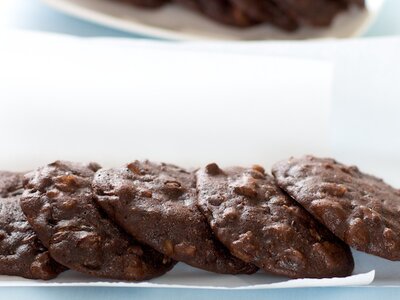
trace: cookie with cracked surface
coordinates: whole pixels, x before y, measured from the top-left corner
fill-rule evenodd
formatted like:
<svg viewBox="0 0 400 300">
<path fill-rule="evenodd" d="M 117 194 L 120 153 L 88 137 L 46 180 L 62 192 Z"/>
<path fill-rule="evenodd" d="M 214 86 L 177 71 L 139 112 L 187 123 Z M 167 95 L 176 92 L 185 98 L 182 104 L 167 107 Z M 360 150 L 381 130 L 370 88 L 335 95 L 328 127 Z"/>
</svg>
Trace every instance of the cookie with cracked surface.
<svg viewBox="0 0 400 300">
<path fill-rule="evenodd" d="M 361 172 L 357 167 L 344 165 L 332 159 L 309 156 L 294 158 L 274 164 L 273 173 L 279 185 L 298 202 L 304 207 L 337 236 L 351 246 L 359 250 L 391 260 L 400 260 L 400 198 L 400 190 L 393 188 L 378 178 Z"/>
<path fill-rule="evenodd" d="M 20 196 L 22 192 L 23 173 L 17 173 L 0 171 L 0 274 L 5 275 L 19 276 L 32 279 L 39 279 L 48 280 L 56 277 L 64 268 L 54 261 L 50 256 L 47 250 L 40 241 L 27 220 L 20 207 Z"/>
<path fill-rule="evenodd" d="M 30 223 L 55 260 L 71 269 L 94 276 L 113 279 L 135 281 L 149 279 L 163 274 L 172 268 L 174 264 L 170 259 L 150 248 L 140 244 L 123 232 L 102 213 L 95 201 L 91 186 L 94 173 L 101 167 L 93 163 L 87 165 L 68 162 L 57 161 L 27 174 L 24 183 L 25 190 L 21 200 L 21 207 Z"/>
<path fill-rule="evenodd" d="M 231 255 L 227 249 L 216 240 L 205 218 L 196 206 L 196 196 L 195 179 L 193 174 L 174 165 L 135 161 L 122 168 L 105 170 L 101 170 L 96 173 L 93 185 L 99 205 L 106 211 L 111 218 L 129 233 L 140 241 L 167 255 L 175 260 L 184 262 L 195 267 L 214 272 L 231 274 L 248 273 L 254 273 L 257 269 L 254 265 L 248 264 Z"/>
<path fill-rule="evenodd" d="M 272 176 L 267 175 L 262 167 L 256 166 L 249 168 L 234 167 L 221 170 L 217 164 L 213 163 L 197 171 L 198 205 L 206 216 L 215 234 L 219 239 L 234 255 L 243 260 L 256 265 L 267 272 L 287 276 L 293 278 L 317 278 L 346 276 L 351 274 L 354 266 L 352 255 L 349 247 L 331 233 L 277 186 Z"/>
</svg>

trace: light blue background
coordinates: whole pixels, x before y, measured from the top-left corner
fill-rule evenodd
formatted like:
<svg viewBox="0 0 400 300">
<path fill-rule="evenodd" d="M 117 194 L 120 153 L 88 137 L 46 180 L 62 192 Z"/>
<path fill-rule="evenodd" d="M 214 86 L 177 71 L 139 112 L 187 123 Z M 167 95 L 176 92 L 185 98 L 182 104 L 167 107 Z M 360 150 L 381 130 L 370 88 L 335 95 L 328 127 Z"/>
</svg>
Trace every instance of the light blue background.
<svg viewBox="0 0 400 300">
<path fill-rule="evenodd" d="M 19 288 L 0 288 L 0 300 L 11 300 L 17 299 L 44 300 L 64 300 L 85 299 L 90 300 L 105 299 L 109 300 L 124 299 L 160 299 L 164 300 L 175 299 L 217 299 L 222 300 L 227 299 L 231 300 L 242 299 L 272 299 L 286 300 L 294 299 L 298 300 L 307 299 L 356 299 L 363 300 L 380 298 L 385 300 L 394 299 L 400 299 L 400 289 L 396 288 L 317 288 L 253 291 L 214 291 L 210 290 L 131 288 Z M 10 0 L 14 2 L 8 13 L 7 27 L 12 28 L 37 30 L 49 32 L 64 33 L 81 36 L 101 36 L 143 38 L 143 36 L 125 33 L 76 19 L 57 12 L 40 3 L 39 0 Z M 387 0 L 380 16 L 365 36 L 400 35 L 400 0 Z"/>
<path fill-rule="evenodd" d="M 277 300 L 301 300 L 305 299 L 328 300 L 347 300 L 345 299 L 358 300 L 380 299 L 382 300 L 399 299 L 400 295 L 400 289 L 394 288 L 317 288 L 274 290 L 242 291 L 220 291 L 198 290 L 159 289 L 127 288 L 21 288 L 4 288 L 0 289 L 0 298 L 6 300 L 24 299 L 35 300 L 73 300 L 77 299 L 94 300 L 136 299 L 167 300 L 189 299 L 192 300 L 208 299 L 229 300 L 256 300 L 260 299 Z"/>
</svg>

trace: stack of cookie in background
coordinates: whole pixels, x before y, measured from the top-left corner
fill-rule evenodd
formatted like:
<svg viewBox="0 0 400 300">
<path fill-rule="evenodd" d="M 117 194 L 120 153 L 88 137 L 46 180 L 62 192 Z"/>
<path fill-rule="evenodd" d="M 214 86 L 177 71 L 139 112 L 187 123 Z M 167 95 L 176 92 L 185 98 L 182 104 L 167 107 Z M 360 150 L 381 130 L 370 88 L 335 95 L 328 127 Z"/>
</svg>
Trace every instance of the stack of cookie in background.
<svg viewBox="0 0 400 300">
<path fill-rule="evenodd" d="M 365 0 L 303 0 L 299 1 L 283 0 L 171 0 L 116 0 L 142 7 L 151 8 L 155 8 L 160 7 L 168 3 L 173 2 L 200 13 L 220 23 L 240 27 L 248 27 L 264 23 L 270 24 L 286 31 L 294 31 L 303 25 L 318 27 L 325 27 L 330 25 L 335 17 L 340 13 L 354 6 L 361 8 L 365 7 Z"/>
<path fill-rule="evenodd" d="M 356 167 L 348 167 L 333 160 L 307 156 L 274 164 L 271 177 L 258 164 L 250 168 L 236 167 L 221 169 L 215 162 L 192 172 L 170 164 L 135 161 L 121 168 L 103 169 L 95 163 L 85 164 L 57 161 L 25 174 L 0 171 L 0 274 L 47 280 L 55 277 L 62 271 L 70 269 L 96 277 L 132 281 L 146 280 L 162 275 L 173 268 L 177 261 L 205 270 L 222 274 L 251 274 L 260 269 L 268 273 L 295 278 L 317 278 L 349 276 L 355 266 L 349 246 L 368 253 L 392 260 L 400 260 L 399 216 L 400 210 L 400 191 L 386 184 L 378 178 L 361 173 Z"/>
</svg>

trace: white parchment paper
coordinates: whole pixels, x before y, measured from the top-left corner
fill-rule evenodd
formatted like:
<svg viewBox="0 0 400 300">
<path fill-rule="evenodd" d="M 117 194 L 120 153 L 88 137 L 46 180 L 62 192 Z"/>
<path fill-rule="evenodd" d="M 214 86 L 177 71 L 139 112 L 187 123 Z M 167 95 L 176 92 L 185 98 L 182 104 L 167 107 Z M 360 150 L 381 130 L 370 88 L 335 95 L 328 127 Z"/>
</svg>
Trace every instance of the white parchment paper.
<svg viewBox="0 0 400 300">
<path fill-rule="evenodd" d="M 194 167 L 215 161 L 223 165 L 237 164 L 248 165 L 259 163 L 268 167 L 276 160 L 311 152 L 322 155 L 329 154 L 329 116 L 333 66 L 329 62 L 273 57 L 249 57 L 245 55 L 218 53 L 199 53 L 188 51 L 169 51 L 131 47 L 113 47 L 111 42 L 100 44 L 87 40 L 37 35 L 4 35 L 0 49 L 0 98 L 1 104 L 0 135 L 3 141 L 0 151 L 0 168 L 25 170 L 56 159 L 79 160 L 94 160 L 106 166 L 117 165 L 136 159 L 146 158 Z"/>
<path fill-rule="evenodd" d="M 57 278 L 49 281 L 33 280 L 10 276 L 0 276 L 0 286 L 45 286 L 49 287 L 66 286 L 92 286 L 115 287 L 134 287 L 157 288 L 182 288 L 215 289 L 261 289 L 284 288 L 313 287 L 346 286 L 362 286 L 371 284 L 374 281 L 375 271 L 371 271 L 366 273 L 357 274 L 344 278 L 314 279 L 304 279 L 290 280 L 284 277 L 280 277 L 266 274 L 261 272 L 251 275 L 223 275 L 211 273 L 195 269 L 181 263 L 176 266 L 171 272 L 161 277 L 149 281 L 136 283 L 104 280 L 83 275 L 72 271 L 68 271 L 62 274 Z"/>
</svg>

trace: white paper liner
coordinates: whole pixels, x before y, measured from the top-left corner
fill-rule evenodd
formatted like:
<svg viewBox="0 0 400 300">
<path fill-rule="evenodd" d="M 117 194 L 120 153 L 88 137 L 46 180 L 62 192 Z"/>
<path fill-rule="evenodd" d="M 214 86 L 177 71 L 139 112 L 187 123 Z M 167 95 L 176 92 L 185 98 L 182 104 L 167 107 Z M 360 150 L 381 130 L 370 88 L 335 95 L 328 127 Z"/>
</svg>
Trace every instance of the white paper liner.
<svg viewBox="0 0 400 300">
<path fill-rule="evenodd" d="M 358 274 L 343 278 L 311 279 L 297 279 L 291 280 L 286 278 L 266 274 L 260 271 L 259 273 L 251 275 L 236 275 L 238 276 L 216 274 L 194 269 L 180 263 L 175 269 L 161 277 L 148 281 L 135 283 L 107 280 L 102 280 L 77 273 L 78 272 L 68 271 L 62 274 L 58 278 L 48 281 L 23 279 L 18 277 L 8 276 L 0 276 L 0 286 L 24 286 L 57 287 L 61 286 L 76 287 L 80 286 L 87 287 L 127 287 L 162 288 L 181 288 L 230 290 L 228 289 L 244 290 L 286 288 L 313 287 L 346 286 L 362 286 L 371 284 L 374 280 L 375 272 L 374 270 L 367 273 Z"/>
</svg>

